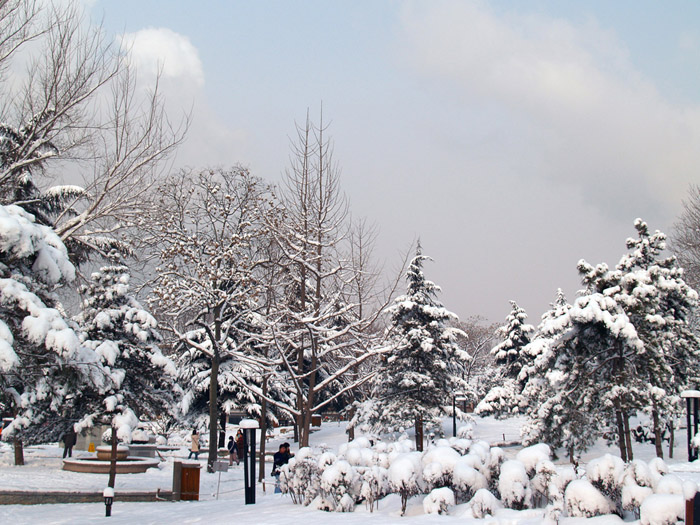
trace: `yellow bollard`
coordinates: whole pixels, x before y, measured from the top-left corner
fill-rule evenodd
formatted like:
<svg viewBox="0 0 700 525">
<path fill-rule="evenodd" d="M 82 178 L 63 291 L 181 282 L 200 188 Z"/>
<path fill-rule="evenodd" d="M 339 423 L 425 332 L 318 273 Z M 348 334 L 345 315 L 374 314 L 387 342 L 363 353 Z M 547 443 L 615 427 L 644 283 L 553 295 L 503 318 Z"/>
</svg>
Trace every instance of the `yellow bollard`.
<svg viewBox="0 0 700 525">
<path fill-rule="evenodd" d="M 95 451 L 95 446 L 94 442 L 90 442 L 88 448 L 88 452 L 94 453 Z"/>
</svg>

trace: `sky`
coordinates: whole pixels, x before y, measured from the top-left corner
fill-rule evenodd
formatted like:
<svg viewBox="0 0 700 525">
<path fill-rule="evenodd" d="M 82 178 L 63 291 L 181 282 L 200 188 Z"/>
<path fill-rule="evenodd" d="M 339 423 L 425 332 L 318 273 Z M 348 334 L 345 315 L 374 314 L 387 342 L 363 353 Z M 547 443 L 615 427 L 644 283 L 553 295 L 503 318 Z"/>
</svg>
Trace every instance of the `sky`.
<svg viewBox="0 0 700 525">
<path fill-rule="evenodd" d="M 700 2 L 534 0 L 529 2 L 343 0 L 333 1 L 91 1 L 87 3 L 90 18 L 129 50 L 144 86 L 162 69 L 161 86 L 172 119 L 191 113 L 192 125 L 174 164 L 194 167 L 243 165 L 265 180 L 278 181 L 289 163 L 290 139 L 307 112 L 317 121 L 323 106 L 353 217 L 364 217 L 379 228 L 376 255 L 389 274 L 416 238 L 435 262 L 425 264 L 426 275 L 443 289 L 440 300 L 462 318 L 477 314 L 499 323 L 510 312 L 510 299 L 519 302 L 535 325 L 560 286 L 572 302 L 580 284 L 576 270 L 577 260 L 614 265 L 625 251 L 625 238 L 634 235 L 634 219 L 641 216 L 651 228 L 670 233 L 690 184 L 700 184 Z"/>
</svg>

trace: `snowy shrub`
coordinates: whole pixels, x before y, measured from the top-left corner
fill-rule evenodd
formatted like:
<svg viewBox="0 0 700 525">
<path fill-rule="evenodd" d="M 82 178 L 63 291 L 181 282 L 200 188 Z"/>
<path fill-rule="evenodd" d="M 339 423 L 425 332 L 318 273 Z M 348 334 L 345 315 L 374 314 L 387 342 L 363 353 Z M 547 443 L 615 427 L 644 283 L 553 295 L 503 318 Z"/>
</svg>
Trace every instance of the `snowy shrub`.
<svg viewBox="0 0 700 525">
<path fill-rule="evenodd" d="M 591 517 L 601 515 L 608 514 L 615 510 L 615 505 L 595 487 L 588 480 L 580 479 L 569 483 L 565 492 L 565 506 L 568 515 L 572 517 Z"/>
<path fill-rule="evenodd" d="M 446 487 L 440 487 L 432 490 L 425 498 L 423 502 L 423 507 L 426 514 L 446 514 L 449 506 L 455 506 L 455 497 L 453 491 Z"/>
<path fill-rule="evenodd" d="M 320 472 L 317 459 L 312 455 L 311 451 L 308 447 L 304 447 L 297 452 L 296 457 L 291 458 L 288 464 L 283 466 L 280 470 L 280 487 L 283 493 L 289 493 L 294 503 L 299 504 L 308 505 L 319 495 L 320 489 Z"/>
<path fill-rule="evenodd" d="M 531 502 L 531 493 L 530 482 L 524 464 L 517 460 L 509 460 L 502 463 L 498 484 L 498 489 L 503 503 L 506 507 L 521 510 L 528 507 Z"/>
<path fill-rule="evenodd" d="M 422 464 L 424 465 L 423 474 L 423 478 L 427 485 L 428 489 L 449 486 L 452 482 L 452 475 L 455 463 L 461 458 L 460 454 L 455 450 L 448 446 L 431 447 L 422 457 Z"/>
<path fill-rule="evenodd" d="M 332 464 L 325 467 L 320 477 L 320 483 L 321 493 L 325 500 L 330 501 L 333 506 L 332 510 L 347 512 L 354 510 L 355 501 L 360 498 L 361 483 L 360 476 L 350 463 L 344 460 L 339 460 Z"/>
<path fill-rule="evenodd" d="M 539 443 L 522 449 L 517 453 L 516 458 L 519 461 L 523 463 L 527 472 L 528 476 L 533 476 L 537 464 L 542 461 L 547 461 L 551 459 L 551 450 L 549 446 L 543 443 Z"/>
<path fill-rule="evenodd" d="M 681 480 L 676 476 L 672 474 L 667 474 L 662 477 L 659 481 L 656 486 L 655 492 L 658 494 L 670 494 L 683 495 L 683 484 Z"/>
<path fill-rule="evenodd" d="M 467 440 L 471 440 L 473 436 L 473 425 L 469 424 L 469 425 L 460 426 L 457 430 L 457 438 Z"/>
<path fill-rule="evenodd" d="M 654 492 L 650 487 L 644 487 L 640 486 L 631 479 L 627 479 L 623 485 L 621 494 L 623 510 L 629 511 L 634 513 L 635 517 L 639 517 L 639 513 L 640 507 L 644 500 Z"/>
<path fill-rule="evenodd" d="M 643 501 L 640 510 L 640 517 L 641 525 L 672 525 L 684 518 L 685 510 L 685 502 L 682 495 L 670 494 L 652 494 Z"/>
<path fill-rule="evenodd" d="M 371 466 L 374 461 L 374 453 L 368 448 L 353 447 L 347 450 L 344 455 L 345 459 L 352 465 L 357 466 Z"/>
<path fill-rule="evenodd" d="M 559 479 L 559 475 L 555 466 L 552 462 L 547 460 L 537 462 L 534 471 L 534 475 L 531 481 L 531 485 L 533 501 L 533 507 L 546 506 L 550 499 L 550 494 L 559 494 L 561 491 L 560 487 L 561 483 Z"/>
<path fill-rule="evenodd" d="M 621 514 L 622 505 L 621 498 L 622 483 L 625 475 L 625 464 L 621 458 L 606 453 L 604 456 L 594 459 L 587 464 L 586 471 L 586 478 L 604 495 L 615 504 L 615 511 L 619 514 Z"/>
<path fill-rule="evenodd" d="M 479 489 L 469 503 L 474 517 L 478 519 L 482 519 L 489 515 L 493 515 L 496 510 L 502 508 L 501 502 L 490 492 L 486 489 Z"/>
<path fill-rule="evenodd" d="M 488 482 L 484 475 L 478 471 L 471 465 L 469 460 L 463 460 L 468 457 L 465 456 L 455 463 L 453 471 L 452 484 L 456 499 L 461 502 L 469 500 L 479 489 L 486 489 L 488 486 Z"/>
<path fill-rule="evenodd" d="M 361 476 L 361 484 L 360 495 L 366 502 L 369 508 L 370 512 L 374 511 L 377 501 L 389 493 L 388 470 L 380 466 L 374 466 L 365 469 Z"/>
<path fill-rule="evenodd" d="M 417 452 L 413 452 L 400 455 L 393 460 L 389 468 L 388 473 L 389 482 L 391 490 L 400 494 L 402 506 L 401 513 L 405 513 L 407 502 L 411 496 L 421 493 L 423 489 L 421 454 Z"/>
<path fill-rule="evenodd" d="M 660 458 L 656 457 L 649 461 L 648 465 L 651 473 L 652 485 L 654 489 L 658 483 L 664 475 L 669 473 L 669 469 L 665 462 Z"/>
<path fill-rule="evenodd" d="M 331 452 L 324 452 L 319 456 L 318 461 L 318 466 L 321 472 L 327 467 L 337 461 L 336 455 Z"/>
<path fill-rule="evenodd" d="M 626 467 L 624 475 L 624 483 L 632 482 L 641 487 L 653 487 L 654 483 L 650 467 L 642 460 L 633 460 Z"/>
<path fill-rule="evenodd" d="M 464 455 L 468 452 L 470 447 L 472 444 L 472 439 L 467 439 L 456 437 L 458 438 L 451 438 L 449 441 L 449 446 L 456 450 L 460 455 Z"/>
</svg>

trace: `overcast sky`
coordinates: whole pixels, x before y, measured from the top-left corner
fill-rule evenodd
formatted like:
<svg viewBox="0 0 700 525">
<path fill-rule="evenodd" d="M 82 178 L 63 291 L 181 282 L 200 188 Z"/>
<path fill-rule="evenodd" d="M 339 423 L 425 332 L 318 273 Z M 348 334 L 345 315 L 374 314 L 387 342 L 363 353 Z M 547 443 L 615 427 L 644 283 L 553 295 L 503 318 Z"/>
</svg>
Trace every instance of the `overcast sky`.
<svg viewBox="0 0 700 525">
<path fill-rule="evenodd" d="M 188 139 L 179 152 L 176 164 L 195 166 L 244 164 L 255 174 L 276 182 L 286 167 L 294 122 L 318 115 L 322 100 L 353 215 L 366 217 L 380 228 L 377 255 L 390 268 L 397 264 L 399 253 L 418 237 L 434 262 L 426 265 L 426 275 L 443 288 L 443 303 L 461 317 L 480 314 L 499 322 L 509 313 L 511 298 L 524 307 L 535 325 L 560 286 L 572 302 L 579 284 L 575 263 L 580 259 L 614 265 L 624 251 L 625 238 L 634 234 L 633 219 L 641 216 L 654 229 L 670 232 L 690 183 L 700 183 L 700 2 L 610 1 L 368 1 L 221 1 L 217 2 L 100 0 L 89 3 L 93 20 L 103 21 L 106 31 L 129 44 L 142 81 L 147 82 L 162 67 L 162 88 L 174 117 L 191 109 L 194 120 Z"/>
</svg>

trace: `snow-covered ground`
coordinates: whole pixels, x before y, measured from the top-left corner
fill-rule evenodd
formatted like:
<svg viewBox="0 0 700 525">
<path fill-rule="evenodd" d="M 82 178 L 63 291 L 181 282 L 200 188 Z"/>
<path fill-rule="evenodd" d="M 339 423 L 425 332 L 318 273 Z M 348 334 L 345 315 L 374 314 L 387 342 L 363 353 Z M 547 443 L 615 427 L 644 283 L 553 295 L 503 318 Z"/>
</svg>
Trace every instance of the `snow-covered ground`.
<svg viewBox="0 0 700 525">
<path fill-rule="evenodd" d="M 405 516 L 400 516 L 400 499 L 398 495 L 390 495 L 379 502 L 379 507 L 372 513 L 362 505 L 358 505 L 354 513 L 328 513 L 293 504 L 287 495 L 274 494 L 271 485 L 257 486 L 257 504 L 245 506 L 243 491 L 243 472 L 240 466 L 221 474 L 218 502 L 216 496 L 219 474 L 208 474 L 203 467 L 201 474 L 199 502 L 121 503 L 118 499 L 119 491 L 171 490 L 174 459 L 186 459 L 188 451 L 184 448 L 168 455 L 158 468 L 143 474 L 117 475 L 116 496 L 110 522 L 127 524 L 186 523 L 242 523 L 296 525 L 300 522 L 351 525 L 392 522 L 409 524 L 450 523 L 529 524 L 540 523 L 544 517 L 542 509 L 519 511 L 505 509 L 497 511 L 494 517 L 484 520 L 474 520 L 466 504 L 451 507 L 448 515 L 424 514 L 422 495 L 410 498 Z M 107 475 L 81 474 L 61 470 L 62 449 L 56 446 L 44 445 L 25 449 L 26 466 L 14 467 L 11 447 L 3 442 L 0 446 L 0 490 L 64 491 L 102 491 L 107 483 Z M 35 523 L 58 524 L 96 523 L 104 520 L 104 504 L 0 506 L 0 522 L 15 525 Z M 491 418 L 476 418 L 473 437 L 493 443 L 517 441 L 521 420 L 498 421 Z M 686 463 L 685 434 L 681 433 L 677 438 L 674 458 L 666 460 L 672 472 L 683 480 L 692 480 L 700 485 L 700 462 Z M 312 434 L 312 446 L 335 450 L 346 441 L 345 424 L 331 422 Z M 579 518 L 566 518 L 561 522 L 570 525 L 585 521 L 587 525 L 622 523 L 617 516 L 603 516 L 586 520 Z M 653 445 L 635 443 L 635 457 L 647 461 L 654 457 Z M 582 458 L 582 463 L 609 452 L 616 454 L 601 441 Z M 291 440 L 289 435 L 276 435 L 267 445 L 269 451 L 275 451 L 279 443 Z M 520 447 L 504 447 L 507 458 L 514 458 Z M 445 420 L 446 435 L 451 435 L 452 421 Z M 205 457 L 200 455 L 200 464 L 205 465 Z"/>
</svg>

